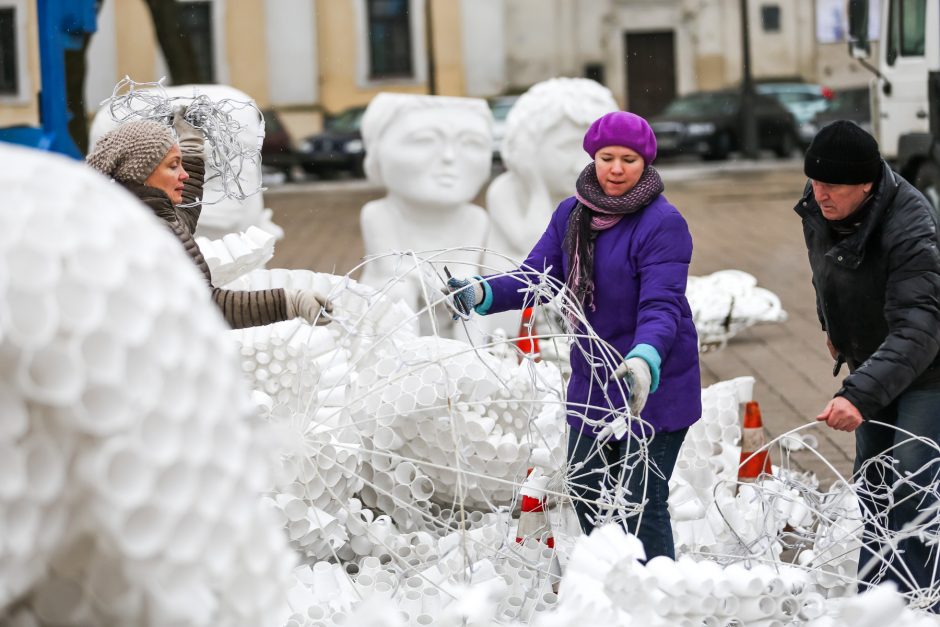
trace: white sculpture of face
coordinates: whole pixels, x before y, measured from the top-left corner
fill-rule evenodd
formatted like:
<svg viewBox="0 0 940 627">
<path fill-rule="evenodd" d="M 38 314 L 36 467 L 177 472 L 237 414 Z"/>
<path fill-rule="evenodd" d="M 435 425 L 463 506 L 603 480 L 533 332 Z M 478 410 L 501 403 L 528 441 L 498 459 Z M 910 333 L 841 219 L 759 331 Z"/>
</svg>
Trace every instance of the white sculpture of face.
<svg viewBox="0 0 940 627">
<path fill-rule="evenodd" d="M 550 128 L 539 140 L 533 154 L 540 164 L 538 168 L 550 195 L 554 197 L 565 197 L 571 194 L 578 176 L 590 160 L 582 147 L 583 137 L 587 129 L 567 119 Z"/>
<path fill-rule="evenodd" d="M 408 111 L 392 123 L 383 135 L 378 147 L 377 161 L 381 176 L 391 196 L 397 196 L 412 204 L 443 207 L 463 204 L 472 201 L 489 175 L 491 159 L 491 133 L 483 117 L 464 108 L 436 107 Z"/>
</svg>

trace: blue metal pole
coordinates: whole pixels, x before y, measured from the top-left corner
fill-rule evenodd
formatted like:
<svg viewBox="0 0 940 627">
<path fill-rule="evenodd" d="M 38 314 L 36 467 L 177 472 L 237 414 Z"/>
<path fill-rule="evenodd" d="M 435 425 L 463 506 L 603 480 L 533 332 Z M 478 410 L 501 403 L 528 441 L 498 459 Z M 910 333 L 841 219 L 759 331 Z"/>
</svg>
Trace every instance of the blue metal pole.
<svg viewBox="0 0 940 627">
<path fill-rule="evenodd" d="M 68 125 L 71 115 L 68 110 L 65 84 L 65 50 L 75 50 L 81 47 L 85 35 L 93 33 L 96 29 L 95 0 L 37 0 L 38 34 L 41 70 L 40 121 L 50 149 L 77 158 L 81 158 L 80 152 L 69 134 Z"/>
</svg>

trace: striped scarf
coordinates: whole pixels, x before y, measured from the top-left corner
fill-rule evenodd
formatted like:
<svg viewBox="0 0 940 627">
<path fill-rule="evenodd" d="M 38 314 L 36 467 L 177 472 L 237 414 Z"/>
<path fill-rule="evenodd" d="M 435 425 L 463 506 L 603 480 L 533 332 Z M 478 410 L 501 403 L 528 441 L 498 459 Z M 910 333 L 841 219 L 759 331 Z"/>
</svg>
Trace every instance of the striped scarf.
<svg viewBox="0 0 940 627">
<path fill-rule="evenodd" d="M 593 273 L 595 240 L 599 232 L 613 227 L 626 215 L 635 213 L 645 207 L 665 190 L 661 177 L 653 167 L 646 166 L 637 184 L 623 195 L 611 197 L 605 193 L 597 178 L 595 165 L 592 161 L 580 174 L 576 184 L 576 198 L 578 202 L 570 214 L 563 243 L 563 247 L 568 256 L 570 268 L 567 280 L 567 286 L 580 306 L 595 311 Z"/>
</svg>

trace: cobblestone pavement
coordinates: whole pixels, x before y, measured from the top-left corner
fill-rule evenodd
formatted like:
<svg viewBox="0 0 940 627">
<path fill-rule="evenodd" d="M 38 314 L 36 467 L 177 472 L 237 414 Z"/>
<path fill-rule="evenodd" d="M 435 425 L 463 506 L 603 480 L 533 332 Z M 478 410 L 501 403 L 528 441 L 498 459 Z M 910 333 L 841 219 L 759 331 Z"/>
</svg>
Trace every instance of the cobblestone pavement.
<svg viewBox="0 0 940 627">
<path fill-rule="evenodd" d="M 760 403 L 767 435 L 774 436 L 813 421 L 839 385 L 831 375 L 832 366 L 816 316 L 815 304 L 799 217 L 791 210 L 806 183 L 798 160 L 769 161 L 731 162 L 724 164 L 667 164 L 660 167 L 666 186 L 666 195 L 688 220 L 694 241 L 692 273 L 700 275 L 734 267 L 756 276 L 760 285 L 778 294 L 790 318 L 783 324 L 754 327 L 741 333 L 723 349 L 702 355 L 702 385 L 750 373 L 756 378 L 755 397 Z M 274 221 L 285 229 L 286 237 L 278 243 L 271 267 L 302 268 L 344 274 L 359 264 L 363 251 L 358 225 L 359 210 L 365 202 L 383 195 L 379 189 L 363 181 L 340 181 L 286 186 L 266 192 L 266 204 L 274 210 Z M 819 439 L 818 452 L 844 476 L 851 472 L 855 437 L 821 426 L 807 430 Z M 795 465 L 817 472 L 825 487 L 835 476 L 817 456 L 803 451 L 792 454 Z"/>
</svg>

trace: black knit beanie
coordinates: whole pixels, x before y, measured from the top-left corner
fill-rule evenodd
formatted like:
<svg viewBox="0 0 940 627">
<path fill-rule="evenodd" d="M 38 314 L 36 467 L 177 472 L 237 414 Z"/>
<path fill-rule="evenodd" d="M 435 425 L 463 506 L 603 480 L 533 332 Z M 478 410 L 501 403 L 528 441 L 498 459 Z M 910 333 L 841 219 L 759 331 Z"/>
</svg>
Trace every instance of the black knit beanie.
<svg viewBox="0 0 940 627">
<path fill-rule="evenodd" d="M 807 177 L 823 183 L 838 184 L 861 184 L 876 181 L 881 171 L 881 158 L 877 143 L 873 137 L 854 122 L 843 120 L 838 120 L 827 125 L 818 131 L 806 152 L 804 163 L 804 172 Z"/>
</svg>

